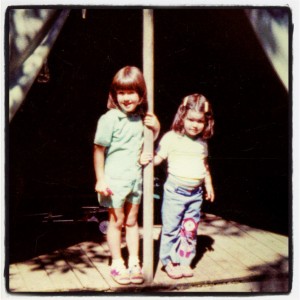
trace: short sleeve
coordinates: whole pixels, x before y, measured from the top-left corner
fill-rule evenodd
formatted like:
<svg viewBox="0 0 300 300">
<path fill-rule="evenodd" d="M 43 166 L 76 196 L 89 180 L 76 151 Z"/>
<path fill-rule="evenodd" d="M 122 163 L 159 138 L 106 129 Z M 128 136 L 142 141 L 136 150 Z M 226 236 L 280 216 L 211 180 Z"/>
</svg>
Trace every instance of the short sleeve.
<svg viewBox="0 0 300 300">
<path fill-rule="evenodd" d="M 100 145 L 105 147 L 109 147 L 110 146 L 113 134 L 114 127 L 115 121 L 114 114 L 110 113 L 110 111 L 109 110 L 106 114 L 102 115 L 98 121 L 96 132 L 94 140 L 94 144 Z"/>
<path fill-rule="evenodd" d="M 164 135 L 160 141 L 158 146 L 156 150 L 156 154 L 165 159 L 167 158 L 169 153 L 170 139 L 170 134 L 168 133 Z"/>
</svg>

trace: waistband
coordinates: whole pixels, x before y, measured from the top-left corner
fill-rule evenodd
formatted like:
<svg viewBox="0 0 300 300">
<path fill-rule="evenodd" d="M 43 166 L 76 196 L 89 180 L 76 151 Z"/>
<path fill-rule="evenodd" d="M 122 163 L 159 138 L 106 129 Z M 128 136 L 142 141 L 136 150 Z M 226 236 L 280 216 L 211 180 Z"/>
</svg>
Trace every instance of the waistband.
<svg viewBox="0 0 300 300">
<path fill-rule="evenodd" d="M 187 189 L 194 189 L 199 187 L 203 184 L 204 180 L 205 179 L 197 179 L 193 180 L 193 179 L 186 178 L 175 176 L 171 174 L 169 174 L 167 179 L 168 181 L 173 183 L 176 185 L 182 186 L 183 187 Z"/>
</svg>

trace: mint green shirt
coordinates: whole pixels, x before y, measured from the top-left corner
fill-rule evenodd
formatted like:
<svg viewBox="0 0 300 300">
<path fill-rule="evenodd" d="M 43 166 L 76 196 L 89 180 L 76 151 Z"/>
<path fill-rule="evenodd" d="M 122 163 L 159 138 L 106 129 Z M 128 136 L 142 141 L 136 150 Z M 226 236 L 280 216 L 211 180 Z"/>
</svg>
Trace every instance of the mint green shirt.
<svg viewBox="0 0 300 300">
<path fill-rule="evenodd" d="M 101 116 L 98 122 L 97 128 L 94 140 L 94 144 L 106 147 L 105 158 L 105 174 L 112 178 L 134 180 L 141 176 L 141 167 L 139 163 L 139 160 L 142 149 L 143 141 L 143 122 L 141 116 L 137 115 L 128 115 L 118 109 L 111 109 Z"/>
</svg>

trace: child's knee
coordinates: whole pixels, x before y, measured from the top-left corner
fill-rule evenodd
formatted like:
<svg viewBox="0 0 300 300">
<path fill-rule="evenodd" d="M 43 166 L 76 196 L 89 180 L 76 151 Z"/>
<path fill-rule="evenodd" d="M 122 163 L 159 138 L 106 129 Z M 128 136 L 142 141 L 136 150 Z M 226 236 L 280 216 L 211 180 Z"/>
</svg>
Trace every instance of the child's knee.
<svg viewBox="0 0 300 300">
<path fill-rule="evenodd" d="M 116 228 L 121 229 L 124 223 L 125 218 L 124 215 L 118 215 L 118 216 L 114 218 L 111 222 L 111 225 Z"/>
<path fill-rule="evenodd" d="M 118 222 L 114 222 L 114 223 L 110 225 L 112 226 L 117 230 L 121 231 L 122 229 L 123 223 L 120 221 L 116 221 Z"/>
<path fill-rule="evenodd" d="M 126 219 L 125 226 L 128 227 L 133 227 L 137 225 L 137 218 L 135 217 L 129 217 Z"/>
</svg>

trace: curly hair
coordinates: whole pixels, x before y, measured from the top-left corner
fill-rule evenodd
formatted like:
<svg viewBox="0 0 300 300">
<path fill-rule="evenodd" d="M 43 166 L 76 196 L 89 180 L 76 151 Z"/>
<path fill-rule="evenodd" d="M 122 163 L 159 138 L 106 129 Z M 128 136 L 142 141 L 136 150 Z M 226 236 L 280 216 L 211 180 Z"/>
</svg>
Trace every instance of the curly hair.
<svg viewBox="0 0 300 300">
<path fill-rule="evenodd" d="M 125 66 L 116 73 L 113 79 L 110 87 L 107 105 L 108 109 L 116 108 L 120 109 L 117 99 L 117 90 L 133 90 L 137 92 L 139 96 L 142 101 L 137 108 L 136 112 L 143 115 L 148 111 L 147 92 L 146 85 L 144 77 L 140 69 L 134 66 Z"/>
<path fill-rule="evenodd" d="M 183 98 L 182 102 L 179 107 L 175 116 L 171 129 L 180 134 L 184 134 L 184 123 L 183 121 L 187 114 L 189 110 L 192 110 L 200 113 L 204 113 L 205 119 L 205 125 L 203 130 L 200 134 L 200 137 L 204 139 L 208 139 L 213 136 L 214 130 L 214 120 L 212 111 L 210 103 L 204 95 L 195 93 L 196 94 L 189 95 Z"/>
</svg>

